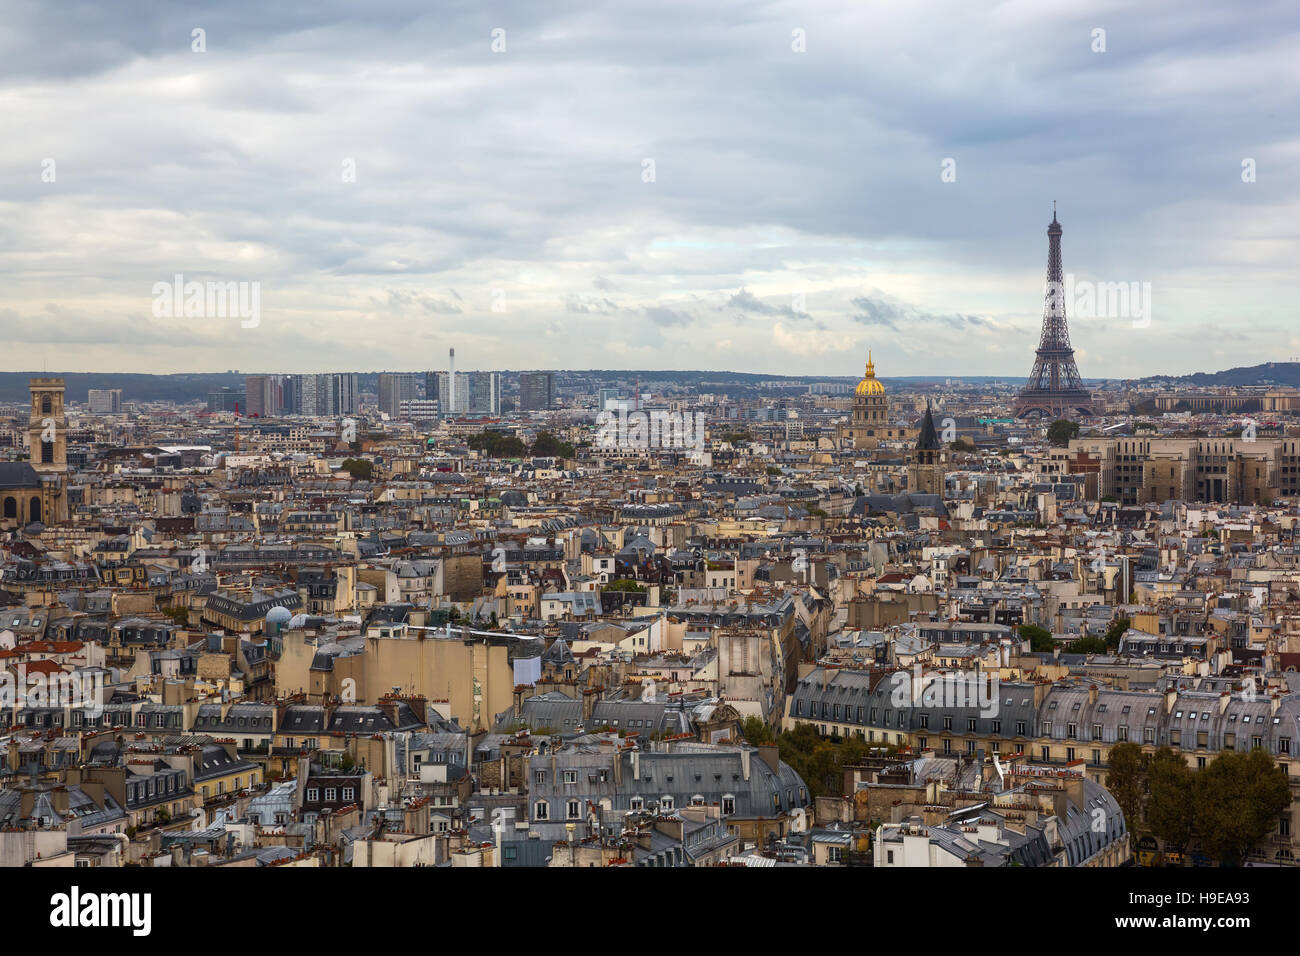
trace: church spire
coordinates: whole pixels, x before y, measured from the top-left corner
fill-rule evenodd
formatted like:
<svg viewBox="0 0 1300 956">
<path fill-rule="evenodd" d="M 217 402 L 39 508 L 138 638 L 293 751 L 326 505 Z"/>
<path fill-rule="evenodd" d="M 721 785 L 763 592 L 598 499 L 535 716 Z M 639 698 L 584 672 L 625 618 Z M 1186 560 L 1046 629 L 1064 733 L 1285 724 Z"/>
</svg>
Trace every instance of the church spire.
<svg viewBox="0 0 1300 956">
<path fill-rule="evenodd" d="M 925 451 L 940 450 L 940 445 L 935 425 L 933 421 L 931 406 L 927 399 L 927 407 L 916 445 L 916 450 Z"/>
</svg>

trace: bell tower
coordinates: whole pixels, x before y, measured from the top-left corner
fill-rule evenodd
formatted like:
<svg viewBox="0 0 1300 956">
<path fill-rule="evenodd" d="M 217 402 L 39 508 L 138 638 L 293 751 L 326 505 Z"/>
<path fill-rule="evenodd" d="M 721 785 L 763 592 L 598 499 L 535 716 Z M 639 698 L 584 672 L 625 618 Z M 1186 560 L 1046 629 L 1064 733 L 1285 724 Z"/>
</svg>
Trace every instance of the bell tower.
<svg viewBox="0 0 1300 956">
<path fill-rule="evenodd" d="M 30 380 L 31 414 L 28 431 L 28 443 L 31 467 L 39 474 L 63 474 L 67 470 L 66 447 L 66 418 L 64 412 L 65 384 L 63 378 L 34 378 Z"/>
</svg>

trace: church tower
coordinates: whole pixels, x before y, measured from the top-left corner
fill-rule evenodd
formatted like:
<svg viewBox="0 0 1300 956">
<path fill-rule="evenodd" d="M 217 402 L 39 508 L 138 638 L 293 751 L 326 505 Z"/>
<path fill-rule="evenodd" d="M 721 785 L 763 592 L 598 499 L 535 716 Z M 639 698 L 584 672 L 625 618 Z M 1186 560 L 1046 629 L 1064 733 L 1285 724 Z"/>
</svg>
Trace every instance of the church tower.
<svg viewBox="0 0 1300 956">
<path fill-rule="evenodd" d="M 64 413 L 65 384 L 63 378 L 34 378 L 30 380 L 31 412 L 28 431 L 30 460 L 32 468 L 40 474 L 62 474 L 66 472 L 66 419 Z"/>
<path fill-rule="evenodd" d="M 947 457 L 934 424 L 930 405 L 928 404 L 916 444 L 911 453 L 907 468 L 908 494 L 931 494 L 943 496 Z"/>
</svg>

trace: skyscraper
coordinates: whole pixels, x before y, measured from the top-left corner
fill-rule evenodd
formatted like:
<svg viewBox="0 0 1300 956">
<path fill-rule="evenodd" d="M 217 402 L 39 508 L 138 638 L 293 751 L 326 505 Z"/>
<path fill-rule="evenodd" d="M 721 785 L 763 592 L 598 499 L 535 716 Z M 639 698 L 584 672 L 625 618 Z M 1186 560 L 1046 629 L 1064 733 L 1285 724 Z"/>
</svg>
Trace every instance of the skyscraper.
<svg viewBox="0 0 1300 956">
<path fill-rule="evenodd" d="M 402 417 L 401 403 L 417 398 L 417 377 L 415 373 L 386 373 L 378 375 L 378 403 L 380 411 L 395 419 Z"/>
<path fill-rule="evenodd" d="M 89 389 L 88 394 L 88 404 L 90 412 L 94 414 L 116 414 L 122 412 L 122 389 Z"/>
<path fill-rule="evenodd" d="M 520 411 L 547 410 L 553 408 L 555 399 L 554 372 L 525 372 L 520 374 Z"/>
</svg>

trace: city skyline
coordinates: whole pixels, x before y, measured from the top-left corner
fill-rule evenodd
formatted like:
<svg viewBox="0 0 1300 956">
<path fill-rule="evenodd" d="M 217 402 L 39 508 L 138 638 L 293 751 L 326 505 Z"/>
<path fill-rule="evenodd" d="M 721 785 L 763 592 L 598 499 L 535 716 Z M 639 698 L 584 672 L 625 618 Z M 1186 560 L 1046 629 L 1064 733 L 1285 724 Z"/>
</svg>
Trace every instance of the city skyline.
<svg viewBox="0 0 1300 956">
<path fill-rule="evenodd" d="M 344 4 L 246 18 L 242 9 L 160 8 L 142 33 L 95 9 L 71 25 L 35 4 L 15 12 L 0 85 L 6 112 L 26 133 L 0 146 L 1 331 L 26 347 L 3 367 L 193 371 L 251 367 L 268 356 L 292 357 L 303 372 L 404 367 L 415 351 L 435 368 L 449 338 L 485 367 L 710 369 L 852 377 L 870 347 L 884 376 L 1026 376 L 1042 310 L 1042 231 L 1058 201 L 1069 281 L 1144 293 L 1140 314 L 1068 314 L 1080 366 L 1093 378 L 1186 373 L 1260 363 L 1300 350 L 1287 307 L 1295 297 L 1294 134 L 1278 118 L 1293 112 L 1300 86 L 1285 54 L 1295 18 L 1275 4 L 1246 19 L 1201 3 L 1168 18 L 1104 5 L 1081 14 L 1002 6 L 994 17 L 949 3 L 903 13 L 828 3 L 808 7 L 610 9 L 504 7 L 433 14 L 416 4 L 392 4 L 361 19 Z M 157 315 L 158 286 L 176 278 L 257 288 L 260 314 Z M 942 61 L 906 56 L 919 43 L 945 49 Z"/>
</svg>

